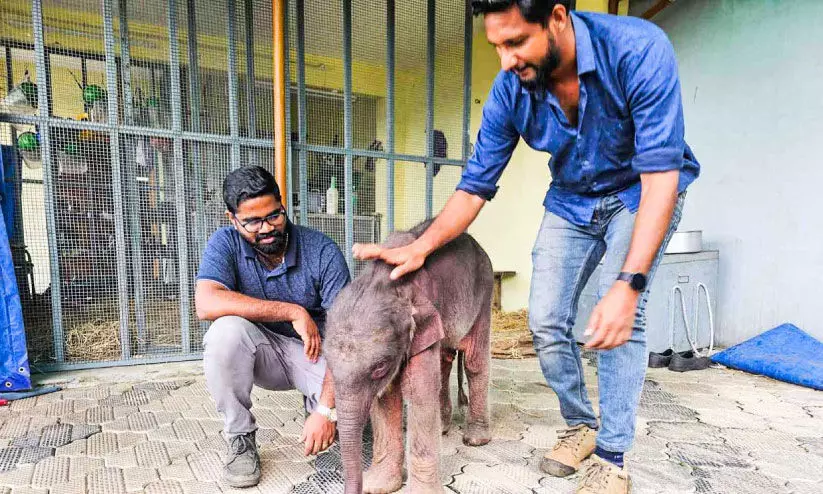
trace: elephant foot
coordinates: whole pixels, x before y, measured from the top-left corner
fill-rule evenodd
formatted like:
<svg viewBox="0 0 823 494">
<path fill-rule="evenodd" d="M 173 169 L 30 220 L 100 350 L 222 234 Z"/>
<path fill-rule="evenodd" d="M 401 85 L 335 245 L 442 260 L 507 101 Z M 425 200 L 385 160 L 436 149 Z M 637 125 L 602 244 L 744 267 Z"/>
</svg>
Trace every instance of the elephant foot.
<svg viewBox="0 0 823 494">
<path fill-rule="evenodd" d="M 463 443 L 468 446 L 481 446 L 490 442 L 491 438 L 489 427 L 487 424 L 469 423 L 463 436 Z"/>
<path fill-rule="evenodd" d="M 363 475 L 363 492 L 374 494 L 388 494 L 400 490 L 403 481 L 402 462 L 385 460 L 379 463 L 373 464 Z"/>
</svg>

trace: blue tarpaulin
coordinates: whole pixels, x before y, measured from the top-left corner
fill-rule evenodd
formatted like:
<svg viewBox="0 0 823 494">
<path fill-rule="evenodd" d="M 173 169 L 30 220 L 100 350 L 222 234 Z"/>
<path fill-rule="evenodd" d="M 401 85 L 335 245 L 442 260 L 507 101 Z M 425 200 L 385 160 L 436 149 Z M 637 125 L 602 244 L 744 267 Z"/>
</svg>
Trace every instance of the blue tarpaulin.
<svg viewBox="0 0 823 494">
<path fill-rule="evenodd" d="M 791 324 L 784 324 L 712 356 L 711 360 L 729 367 L 816 389 L 823 390 L 823 343 Z"/>
<path fill-rule="evenodd" d="M 0 209 L 3 219 L 0 223 L 0 392 L 26 390 L 31 388 L 30 373 L 26 345 L 21 303 L 15 275 L 9 240 L 10 235 L 7 226 L 13 224 L 14 198 L 14 181 L 6 181 L 15 171 L 14 163 L 9 158 L 13 155 L 7 151 L 9 147 L 3 147 L 0 153 Z"/>
</svg>

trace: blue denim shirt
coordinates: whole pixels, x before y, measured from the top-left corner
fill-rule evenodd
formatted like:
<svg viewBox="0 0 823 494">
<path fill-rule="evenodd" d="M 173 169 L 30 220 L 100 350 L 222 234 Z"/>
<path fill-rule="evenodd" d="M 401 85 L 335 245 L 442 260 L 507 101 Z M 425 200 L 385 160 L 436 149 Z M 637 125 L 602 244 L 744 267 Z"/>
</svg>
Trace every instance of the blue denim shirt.
<svg viewBox="0 0 823 494">
<path fill-rule="evenodd" d="M 664 32 L 652 23 L 636 18 L 572 11 L 571 16 L 576 38 L 576 51 L 580 88 L 578 127 L 571 126 L 555 96 L 548 91 L 531 93 L 522 87 L 517 74 L 501 71 L 496 78 L 484 108 L 474 153 L 469 159 L 457 188 L 489 200 L 496 194 L 498 181 L 508 163 L 520 137 L 533 149 L 550 153 L 549 167 L 552 181 L 543 203 L 547 210 L 577 225 L 588 226 L 599 198 L 616 193 L 629 210 L 636 212 L 640 199 L 640 173 L 680 170 L 679 193 L 699 176 L 699 164 L 684 139 L 684 123 L 680 87 L 674 50 Z"/>
<path fill-rule="evenodd" d="M 210 238 L 203 254 L 197 279 L 215 281 L 229 289 L 257 299 L 286 302 L 302 306 L 307 310 L 318 327 L 321 336 L 325 336 L 325 316 L 337 294 L 351 279 L 343 254 L 335 242 L 321 232 L 288 222 L 289 240 L 283 263 L 270 271 L 261 263 L 254 248 L 232 227 L 219 228 Z M 300 338 L 290 322 L 272 322 L 262 324 L 269 330 L 289 337 Z"/>
</svg>

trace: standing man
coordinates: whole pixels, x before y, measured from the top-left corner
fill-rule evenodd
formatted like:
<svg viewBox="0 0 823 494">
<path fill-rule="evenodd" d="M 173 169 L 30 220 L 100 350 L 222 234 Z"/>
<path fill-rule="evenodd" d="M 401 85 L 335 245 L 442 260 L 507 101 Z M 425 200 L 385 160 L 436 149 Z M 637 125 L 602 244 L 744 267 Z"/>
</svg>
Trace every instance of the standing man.
<svg viewBox="0 0 823 494">
<path fill-rule="evenodd" d="M 304 396 L 305 410 L 311 414 L 305 421 L 302 439 L 305 443 L 305 454 L 315 454 L 330 447 L 335 435 L 334 394 L 332 376 L 320 354 L 326 313 L 338 293 L 351 279 L 342 252 L 333 241 L 322 233 L 289 222 L 274 177 L 262 167 L 248 166 L 231 172 L 223 182 L 223 196 L 231 226 L 219 229 L 212 235 L 203 254 L 197 281 L 195 299 L 198 318 L 213 322 L 204 338 L 204 366 L 208 389 L 225 421 L 224 434 L 230 446 L 223 477 L 231 487 L 246 487 L 258 484 L 261 473 L 255 437 L 256 423 L 251 410 L 251 391 L 254 384 L 270 390 L 298 389 Z"/>
<path fill-rule="evenodd" d="M 633 444 L 636 416 L 647 361 L 645 308 L 650 280 L 680 219 L 686 187 L 699 175 L 699 165 L 685 141 L 679 79 L 673 49 L 664 32 L 645 20 L 600 14 L 569 12 L 569 0 L 472 0 L 475 15 L 483 14 L 487 39 L 496 49 L 502 65 L 486 103 L 474 153 L 467 164 L 457 189 L 431 227 L 416 242 L 399 249 L 385 249 L 372 245 L 355 245 L 354 253 L 359 259 L 380 258 L 397 266 L 391 275 L 394 279 L 420 267 L 430 253 L 465 230 L 497 189 L 496 185 L 520 138 L 533 148 L 551 153 L 549 166 L 553 179 L 544 201 L 546 211 L 533 248 L 533 273 L 530 300 L 530 329 L 543 374 L 558 397 L 568 429 L 561 432 L 556 446 L 542 461 L 541 470 L 558 477 L 575 473 L 585 458 L 595 454 L 581 479 L 578 493 L 627 493 L 630 487 L 622 456 Z M 599 351 L 600 424 L 586 392 L 580 355 L 572 330 L 581 291 L 601 258 L 604 262 L 599 288 L 600 300 L 588 321 L 586 347 Z"/>
</svg>

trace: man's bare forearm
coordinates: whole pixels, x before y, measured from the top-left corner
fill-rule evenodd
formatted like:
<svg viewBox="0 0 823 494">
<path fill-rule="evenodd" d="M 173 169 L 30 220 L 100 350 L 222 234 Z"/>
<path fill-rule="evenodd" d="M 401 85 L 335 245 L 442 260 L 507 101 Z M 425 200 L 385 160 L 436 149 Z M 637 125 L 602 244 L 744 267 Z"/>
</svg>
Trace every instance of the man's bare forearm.
<svg viewBox="0 0 823 494">
<path fill-rule="evenodd" d="M 329 367 L 327 367 L 322 387 L 321 394 L 319 399 L 319 403 L 324 405 L 330 408 L 334 408 L 335 404 L 334 385 L 333 379 L 331 371 Z"/>
<path fill-rule="evenodd" d="M 263 300 L 252 297 L 226 289 L 219 284 L 207 281 L 198 281 L 196 289 L 195 299 L 198 318 L 202 320 L 214 321 L 220 317 L 235 315 L 254 322 L 291 322 L 304 315 L 305 309 L 299 305 L 283 302 Z"/>
<path fill-rule="evenodd" d="M 444 245 L 463 233 L 476 218 L 486 201 L 481 197 L 473 195 L 458 189 L 450 198 L 440 213 L 432 224 L 416 242 L 426 255 Z"/>
<path fill-rule="evenodd" d="M 626 272 L 633 272 L 648 273 L 661 246 L 672 219 L 672 215 L 677 201 L 677 190 L 679 178 L 679 169 L 668 172 L 641 174 L 641 199 L 636 217 L 629 251 L 622 270 Z"/>
</svg>

